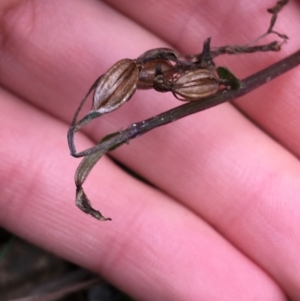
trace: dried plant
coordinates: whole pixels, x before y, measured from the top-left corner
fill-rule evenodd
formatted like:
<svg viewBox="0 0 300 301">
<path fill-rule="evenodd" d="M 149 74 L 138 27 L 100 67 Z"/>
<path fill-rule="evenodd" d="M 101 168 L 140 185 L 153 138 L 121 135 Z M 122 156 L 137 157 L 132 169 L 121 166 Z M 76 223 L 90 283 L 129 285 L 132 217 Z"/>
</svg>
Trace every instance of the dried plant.
<svg viewBox="0 0 300 301">
<path fill-rule="evenodd" d="M 279 51 L 283 43 L 289 38 L 285 35 L 273 30 L 279 11 L 287 4 L 288 0 L 277 1 L 277 5 L 267 11 L 272 14 L 268 30 L 254 41 L 242 46 L 232 45 L 210 48 L 211 38 L 204 40 L 202 53 L 192 55 L 180 55 L 174 50 L 167 48 L 160 48 L 149 50 L 136 59 L 124 59 L 117 62 L 104 74 L 100 76 L 92 86 L 82 101 L 74 116 L 71 126 L 68 132 L 68 141 L 71 155 L 75 157 L 84 157 L 77 169 L 75 176 L 76 192 L 76 205 L 83 211 L 100 220 L 110 220 L 92 207 L 84 191 L 82 186 L 93 167 L 104 154 L 153 129 L 194 113 L 201 111 L 224 102 L 230 101 L 247 93 L 296 66 L 300 63 L 300 51 L 269 67 L 243 80 L 239 80 L 225 67 L 215 67 L 214 58 L 220 55 L 227 54 L 234 55 L 244 53 Z M 179 100 L 188 101 L 188 103 L 141 122 L 130 125 L 127 129 L 110 134 L 104 137 L 96 146 L 77 153 L 74 142 L 74 133 L 92 120 L 117 109 L 130 99 L 137 89 L 153 89 L 159 92 L 171 92 Z M 91 92 L 94 92 L 91 110 L 79 121 L 77 121 L 78 115 Z M 275 34 L 282 40 L 263 45 L 257 45 L 258 40 L 271 33 Z"/>
</svg>

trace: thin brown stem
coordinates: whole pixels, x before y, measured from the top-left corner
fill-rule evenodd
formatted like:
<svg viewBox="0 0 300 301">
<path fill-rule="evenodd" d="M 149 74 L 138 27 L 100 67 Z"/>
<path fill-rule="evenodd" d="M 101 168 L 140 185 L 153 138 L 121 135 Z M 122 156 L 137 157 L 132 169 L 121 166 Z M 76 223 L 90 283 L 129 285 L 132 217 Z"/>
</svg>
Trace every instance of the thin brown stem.
<svg viewBox="0 0 300 301">
<path fill-rule="evenodd" d="M 128 143 L 130 140 L 140 136 L 145 133 L 155 128 L 169 123 L 195 113 L 199 112 L 228 101 L 231 101 L 246 94 L 259 87 L 269 82 L 282 74 L 299 65 L 300 63 L 300 50 L 293 54 L 274 64 L 242 80 L 240 88 L 236 90 L 227 91 L 212 96 L 208 98 L 190 102 L 187 103 L 138 123 L 131 124 L 127 129 L 115 133 L 109 137 L 103 139 L 101 143 L 88 154 L 94 153 L 98 151 L 107 152 L 124 143 Z"/>
</svg>

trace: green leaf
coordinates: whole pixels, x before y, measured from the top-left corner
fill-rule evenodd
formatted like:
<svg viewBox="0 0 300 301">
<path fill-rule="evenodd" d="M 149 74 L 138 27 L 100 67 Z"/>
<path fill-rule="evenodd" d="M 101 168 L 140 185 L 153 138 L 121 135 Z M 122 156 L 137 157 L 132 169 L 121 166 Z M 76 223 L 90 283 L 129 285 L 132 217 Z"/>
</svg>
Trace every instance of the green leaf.
<svg viewBox="0 0 300 301">
<path fill-rule="evenodd" d="M 239 80 L 228 68 L 224 67 L 218 67 L 216 70 L 217 73 L 220 79 L 225 81 L 229 83 L 230 87 L 234 90 L 240 89 L 241 83 Z"/>
</svg>

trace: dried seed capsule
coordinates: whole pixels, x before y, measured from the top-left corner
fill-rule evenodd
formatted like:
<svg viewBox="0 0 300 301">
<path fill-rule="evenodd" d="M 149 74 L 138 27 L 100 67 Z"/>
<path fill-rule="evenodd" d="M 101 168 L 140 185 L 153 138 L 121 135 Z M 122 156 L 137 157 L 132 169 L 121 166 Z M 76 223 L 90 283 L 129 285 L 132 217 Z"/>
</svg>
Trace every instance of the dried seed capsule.
<svg viewBox="0 0 300 301">
<path fill-rule="evenodd" d="M 139 78 L 139 74 L 140 66 L 136 64 L 133 60 L 128 59 L 124 59 L 119 61 L 110 68 L 100 79 L 95 89 L 93 101 L 92 110 L 102 114 L 110 112 L 117 109 L 131 97 L 136 90 L 137 84 Z"/>
<path fill-rule="evenodd" d="M 212 71 L 205 69 L 193 69 L 186 71 L 182 74 L 177 77 L 173 83 L 171 89 L 175 96 L 179 95 L 184 98 L 180 100 L 190 101 L 191 100 L 197 100 L 214 94 L 218 91 L 219 87 L 219 81 L 216 77 Z"/>
<path fill-rule="evenodd" d="M 154 80 L 156 76 L 156 72 L 157 66 L 161 66 L 160 67 L 161 72 L 166 79 L 171 79 L 174 73 L 172 64 L 168 61 L 167 60 L 157 59 L 158 60 L 149 61 L 142 65 L 139 76 L 139 81 L 137 85 L 138 90 L 139 89 L 149 89 L 153 88 Z"/>
<path fill-rule="evenodd" d="M 136 59 L 136 62 L 142 64 L 146 63 L 146 62 L 160 59 L 165 60 L 177 61 L 178 57 L 178 55 L 173 49 L 165 48 L 156 48 L 147 51 L 140 56 Z"/>
</svg>

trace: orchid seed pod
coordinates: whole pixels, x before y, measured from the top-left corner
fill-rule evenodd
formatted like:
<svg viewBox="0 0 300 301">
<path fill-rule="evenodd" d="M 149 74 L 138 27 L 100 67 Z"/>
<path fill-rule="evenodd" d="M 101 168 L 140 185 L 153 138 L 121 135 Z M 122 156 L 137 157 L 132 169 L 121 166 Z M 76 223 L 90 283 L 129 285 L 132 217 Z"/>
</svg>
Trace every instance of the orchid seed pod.
<svg viewBox="0 0 300 301">
<path fill-rule="evenodd" d="M 163 92 L 172 92 L 177 99 L 185 101 L 191 101 L 196 100 L 207 97 L 214 94 L 219 90 L 220 80 L 215 76 L 213 72 L 207 69 L 191 69 L 185 71 L 181 74 L 176 74 L 171 81 L 166 79 L 160 70 L 159 71 L 154 80 L 153 86 L 156 91 Z M 183 98 L 179 98 L 178 95 L 182 97 Z"/>
<path fill-rule="evenodd" d="M 123 59 L 114 64 L 100 79 L 95 89 L 93 100 L 92 111 L 95 111 L 101 114 L 108 113 L 115 110 L 127 101 L 129 100 L 136 90 L 139 77 L 139 72 L 141 67 L 132 60 L 128 59 Z"/>
<path fill-rule="evenodd" d="M 184 98 L 182 99 L 188 101 L 197 100 L 214 94 L 218 92 L 219 86 L 219 81 L 212 71 L 205 69 L 186 70 L 183 74 L 179 76 L 173 84 L 172 91 L 177 98 L 177 94 Z"/>
</svg>

